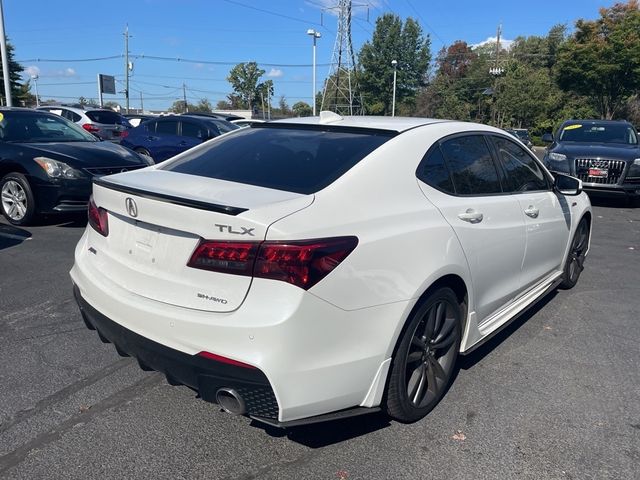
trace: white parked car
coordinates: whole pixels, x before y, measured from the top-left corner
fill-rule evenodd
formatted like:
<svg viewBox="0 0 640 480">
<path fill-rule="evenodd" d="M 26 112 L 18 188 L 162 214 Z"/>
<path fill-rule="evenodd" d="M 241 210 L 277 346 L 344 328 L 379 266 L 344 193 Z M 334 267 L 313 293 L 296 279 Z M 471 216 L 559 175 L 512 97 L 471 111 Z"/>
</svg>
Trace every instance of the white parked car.
<svg viewBox="0 0 640 480">
<path fill-rule="evenodd" d="M 320 117 L 271 122 L 237 130 L 205 143 L 156 166 L 95 180 L 88 226 L 76 249 L 71 278 L 85 322 L 122 354 L 136 357 L 143 368 L 164 372 L 170 384 L 183 384 L 198 390 L 203 399 L 218 403 L 227 411 L 284 427 L 382 410 L 403 423 L 420 419 L 438 403 L 453 375 L 458 354 L 470 352 L 554 288 L 575 286 L 588 251 L 592 217 L 590 204 L 578 180 L 561 174 L 553 178 L 527 148 L 502 130 L 478 124 L 413 118 L 345 117 L 323 112 Z"/>
</svg>

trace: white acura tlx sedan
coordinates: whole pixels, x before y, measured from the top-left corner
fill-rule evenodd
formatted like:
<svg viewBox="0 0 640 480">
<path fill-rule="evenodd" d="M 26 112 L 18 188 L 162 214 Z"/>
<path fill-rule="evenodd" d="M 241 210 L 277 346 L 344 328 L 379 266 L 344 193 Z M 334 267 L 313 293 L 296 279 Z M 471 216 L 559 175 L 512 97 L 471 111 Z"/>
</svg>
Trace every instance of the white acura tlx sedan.
<svg viewBox="0 0 640 480">
<path fill-rule="evenodd" d="M 321 116 L 257 124 L 218 137 L 162 163 L 141 170 L 95 179 L 89 210 L 89 224 L 76 249 L 72 276 L 75 296 L 87 326 L 123 355 L 135 357 L 142 368 L 162 372 L 171 384 L 189 386 L 230 413 L 242 414 L 272 425 L 287 427 L 383 410 L 401 422 L 414 422 L 428 413 L 444 394 L 455 370 L 457 356 L 473 350 L 553 289 L 575 286 L 589 248 L 592 217 L 591 206 L 578 179 L 559 174 L 554 178 L 523 144 L 502 130 L 478 124 L 417 118 L 343 117 L 323 111 Z"/>
</svg>

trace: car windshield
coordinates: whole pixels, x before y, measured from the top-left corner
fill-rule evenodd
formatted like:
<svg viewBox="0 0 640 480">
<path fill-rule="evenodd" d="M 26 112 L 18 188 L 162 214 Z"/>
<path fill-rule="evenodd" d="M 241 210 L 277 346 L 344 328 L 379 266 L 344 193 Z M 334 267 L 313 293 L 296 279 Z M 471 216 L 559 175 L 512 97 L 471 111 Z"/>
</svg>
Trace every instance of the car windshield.
<svg viewBox="0 0 640 480">
<path fill-rule="evenodd" d="M 628 125 L 622 124 L 615 124 L 595 123 L 583 124 L 577 123 L 564 126 L 559 137 L 560 141 L 566 142 L 589 143 L 607 143 L 633 145 L 638 145 L 638 140 L 636 134 L 633 128 Z"/>
<path fill-rule="evenodd" d="M 522 130 L 515 130 L 514 133 L 519 139 L 523 140 L 527 140 L 530 138 L 529 135 L 528 131 Z"/>
<path fill-rule="evenodd" d="M 6 142 L 22 143 L 49 142 L 92 142 L 99 140 L 73 123 L 62 117 L 47 112 L 37 111 L 2 111 L 0 115 L 0 140 Z"/>
<path fill-rule="evenodd" d="M 270 127 L 264 126 L 239 129 L 227 136 L 211 142 L 204 148 L 198 148 L 160 167 L 165 170 L 305 194 L 314 193 L 330 184 L 370 153 L 392 137 L 394 132 L 336 128 L 307 128 L 293 125 Z"/>
</svg>

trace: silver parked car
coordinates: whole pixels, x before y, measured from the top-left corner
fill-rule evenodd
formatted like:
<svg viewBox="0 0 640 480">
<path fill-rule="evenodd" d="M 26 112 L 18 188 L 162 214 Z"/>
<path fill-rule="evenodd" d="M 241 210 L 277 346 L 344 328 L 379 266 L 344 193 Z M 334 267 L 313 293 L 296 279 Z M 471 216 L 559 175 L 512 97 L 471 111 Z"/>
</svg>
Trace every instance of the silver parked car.
<svg viewBox="0 0 640 480">
<path fill-rule="evenodd" d="M 122 115 L 109 109 L 102 109 L 98 107 L 84 106 L 74 106 L 57 105 L 37 107 L 39 110 L 43 110 L 60 115 L 69 120 L 77 124 L 89 132 L 104 140 L 120 142 L 122 132 L 132 127 L 128 120 Z"/>
</svg>

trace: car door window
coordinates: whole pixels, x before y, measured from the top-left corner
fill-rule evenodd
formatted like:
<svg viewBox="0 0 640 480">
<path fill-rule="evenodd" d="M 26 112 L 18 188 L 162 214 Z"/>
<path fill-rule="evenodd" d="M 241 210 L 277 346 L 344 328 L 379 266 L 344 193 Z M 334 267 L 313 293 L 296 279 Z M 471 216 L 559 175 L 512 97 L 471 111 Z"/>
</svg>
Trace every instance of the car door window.
<svg viewBox="0 0 640 480">
<path fill-rule="evenodd" d="M 178 128 L 178 121 L 172 120 L 167 121 L 158 121 L 156 128 L 156 133 L 160 134 L 171 135 L 177 135 Z"/>
<path fill-rule="evenodd" d="M 202 140 L 206 137 L 204 129 L 199 125 L 195 123 L 182 121 L 182 136 L 200 139 Z"/>
<path fill-rule="evenodd" d="M 419 179 L 431 186 L 447 193 L 455 193 L 450 174 L 441 151 L 439 145 L 435 145 L 424 157 L 418 168 L 417 175 Z"/>
<path fill-rule="evenodd" d="M 548 190 L 549 184 L 545 176 L 535 160 L 521 147 L 515 143 L 505 138 L 499 137 L 491 137 L 496 148 L 498 159 L 504 170 L 506 175 L 505 191 L 518 192 Z"/>
<path fill-rule="evenodd" d="M 144 124 L 144 128 L 149 132 L 151 133 L 155 133 L 156 131 L 156 126 L 158 122 L 156 121 L 149 121 Z"/>
<path fill-rule="evenodd" d="M 459 195 L 480 195 L 501 193 L 502 190 L 497 171 L 488 146 L 483 136 L 479 135 L 458 136 L 441 142 L 441 149 L 452 177 L 455 193 Z"/>
</svg>

